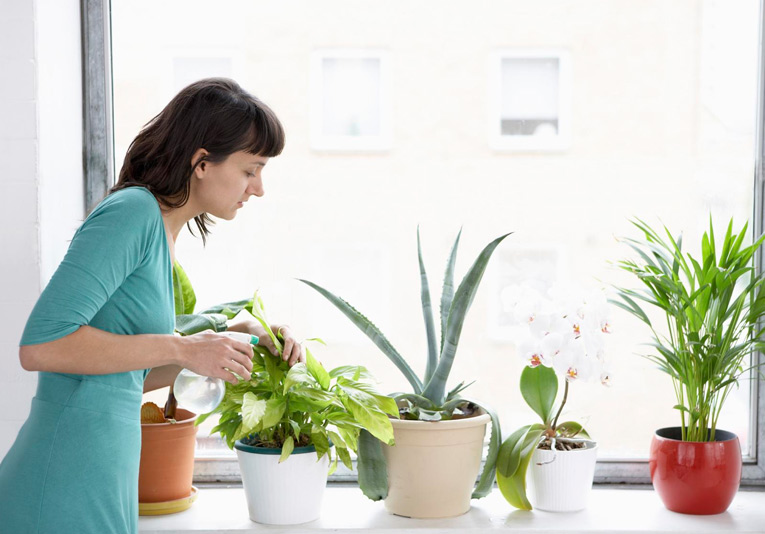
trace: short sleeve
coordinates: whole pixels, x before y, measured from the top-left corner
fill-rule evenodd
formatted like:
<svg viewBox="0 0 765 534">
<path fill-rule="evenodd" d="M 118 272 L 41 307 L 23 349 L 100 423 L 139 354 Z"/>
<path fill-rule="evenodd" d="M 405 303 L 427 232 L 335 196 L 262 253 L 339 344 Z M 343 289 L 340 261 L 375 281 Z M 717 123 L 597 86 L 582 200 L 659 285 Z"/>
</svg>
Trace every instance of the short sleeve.
<svg viewBox="0 0 765 534">
<path fill-rule="evenodd" d="M 158 224 L 162 224 L 161 216 L 158 205 L 152 194 L 143 188 L 132 187 L 109 195 L 91 214 L 75 234 L 64 258 L 38 300 L 28 320 L 21 339 L 20 345 L 40 344 L 61 338 L 88 324 L 114 293 L 145 259 Z"/>
</svg>

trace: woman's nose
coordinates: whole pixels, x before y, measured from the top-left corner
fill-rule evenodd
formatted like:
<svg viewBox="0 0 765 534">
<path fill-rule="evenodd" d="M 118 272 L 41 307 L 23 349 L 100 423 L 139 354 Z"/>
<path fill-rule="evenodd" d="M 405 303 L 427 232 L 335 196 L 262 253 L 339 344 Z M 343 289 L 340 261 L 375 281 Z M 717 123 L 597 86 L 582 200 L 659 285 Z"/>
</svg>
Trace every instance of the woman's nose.
<svg viewBox="0 0 765 534">
<path fill-rule="evenodd" d="M 258 197 L 262 197 L 265 192 L 263 186 L 262 180 L 259 175 L 250 180 L 247 190 L 247 194 L 254 195 Z"/>
</svg>

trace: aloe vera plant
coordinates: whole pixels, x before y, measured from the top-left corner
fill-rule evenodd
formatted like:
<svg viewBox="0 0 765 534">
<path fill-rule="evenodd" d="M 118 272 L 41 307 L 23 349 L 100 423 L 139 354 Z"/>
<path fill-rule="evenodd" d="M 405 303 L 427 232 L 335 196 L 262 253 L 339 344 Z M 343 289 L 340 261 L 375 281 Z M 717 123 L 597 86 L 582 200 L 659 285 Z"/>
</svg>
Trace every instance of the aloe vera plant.
<svg viewBox="0 0 765 534">
<path fill-rule="evenodd" d="M 447 262 L 440 303 L 440 343 L 437 339 L 428 279 L 423 260 L 418 228 L 417 238 L 422 307 L 428 346 L 426 369 L 423 379 L 419 378 L 401 354 L 372 322 L 349 303 L 315 283 L 305 280 L 300 280 L 324 296 L 358 327 L 399 369 L 412 387 L 412 392 L 392 394 L 400 406 L 402 418 L 432 421 L 451 419 L 455 415 L 470 415 L 477 405 L 490 415 L 492 424 L 488 455 L 478 484 L 473 493 L 473 498 L 485 497 L 491 491 L 494 479 L 495 466 L 501 435 L 497 414 L 486 405 L 458 395 L 467 387 L 463 382 L 447 392 L 446 387 L 457 350 L 465 318 L 493 252 L 509 233 L 496 238 L 484 248 L 455 290 L 454 285 L 454 269 L 461 232 L 457 235 Z M 360 486 L 365 495 L 374 501 L 387 497 L 387 478 L 381 444 L 368 433 L 362 430 L 359 446 L 358 473 Z"/>
</svg>

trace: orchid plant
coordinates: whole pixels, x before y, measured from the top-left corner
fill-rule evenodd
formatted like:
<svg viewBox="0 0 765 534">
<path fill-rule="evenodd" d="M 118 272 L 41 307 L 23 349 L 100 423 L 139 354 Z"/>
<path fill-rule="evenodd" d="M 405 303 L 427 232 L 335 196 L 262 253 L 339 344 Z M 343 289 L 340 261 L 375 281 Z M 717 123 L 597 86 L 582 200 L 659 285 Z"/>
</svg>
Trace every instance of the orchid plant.
<svg viewBox="0 0 765 534">
<path fill-rule="evenodd" d="M 520 331 L 517 352 L 527 365 L 521 375 L 520 388 L 525 401 L 541 418 L 542 422 L 522 427 L 510 435 L 501 446 L 497 462 L 497 478 L 499 488 L 508 502 L 518 508 L 528 510 L 532 508 L 527 498 L 525 482 L 527 469 L 534 451 L 538 448 L 557 450 L 569 450 L 582 447 L 590 436 L 580 423 L 570 421 L 558 422 L 567 400 L 571 383 L 598 379 L 603 385 L 609 385 L 611 378 L 605 362 L 605 340 L 611 329 L 607 300 L 602 293 L 566 293 L 554 288 L 545 294 L 524 285 L 511 289 L 504 295 Z M 564 380 L 564 390 L 562 400 L 556 409 L 555 405 L 560 377 Z"/>
</svg>

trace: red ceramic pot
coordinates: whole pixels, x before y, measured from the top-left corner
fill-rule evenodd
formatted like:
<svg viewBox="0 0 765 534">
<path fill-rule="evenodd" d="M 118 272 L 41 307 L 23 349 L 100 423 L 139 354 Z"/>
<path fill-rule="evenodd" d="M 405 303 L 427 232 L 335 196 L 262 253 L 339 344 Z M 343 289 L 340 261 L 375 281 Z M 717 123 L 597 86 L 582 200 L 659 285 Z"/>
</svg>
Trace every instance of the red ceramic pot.
<svg viewBox="0 0 765 534">
<path fill-rule="evenodd" d="M 670 427 L 657 430 L 651 444 L 649 465 L 652 483 L 667 509 L 680 513 L 701 515 L 718 514 L 727 510 L 739 487 L 742 469 L 742 459 L 739 441 L 736 435 L 730 432 L 717 430 L 715 434 L 716 442 L 681 442 L 681 427 Z"/>
</svg>

